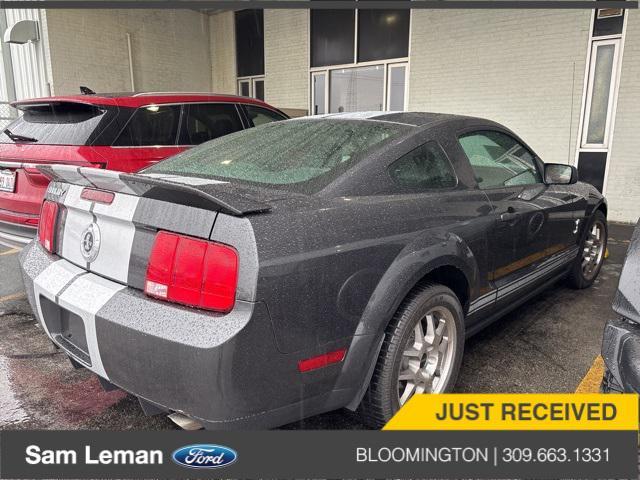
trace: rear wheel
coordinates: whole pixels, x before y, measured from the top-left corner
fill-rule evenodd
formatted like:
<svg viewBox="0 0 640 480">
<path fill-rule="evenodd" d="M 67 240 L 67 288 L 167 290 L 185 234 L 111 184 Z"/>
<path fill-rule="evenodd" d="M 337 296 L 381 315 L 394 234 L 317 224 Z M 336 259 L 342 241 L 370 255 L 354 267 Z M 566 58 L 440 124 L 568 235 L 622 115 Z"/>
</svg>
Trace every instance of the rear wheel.
<svg viewBox="0 0 640 480">
<path fill-rule="evenodd" d="M 462 308 L 456 295 L 448 288 L 441 285 L 425 285 L 413 291 L 403 303 L 387 328 L 382 348 L 369 387 L 360 407 L 363 419 L 370 427 L 381 428 L 415 393 L 442 393 L 450 391 L 455 383 L 460 366 L 464 347 L 464 325 Z"/>
<path fill-rule="evenodd" d="M 606 218 L 602 212 L 598 210 L 593 215 L 587 228 L 587 232 L 582 247 L 582 251 L 576 260 L 568 277 L 569 283 L 573 288 L 582 289 L 591 286 L 595 280 L 603 264 L 607 245 L 607 234 L 608 234 Z"/>
</svg>

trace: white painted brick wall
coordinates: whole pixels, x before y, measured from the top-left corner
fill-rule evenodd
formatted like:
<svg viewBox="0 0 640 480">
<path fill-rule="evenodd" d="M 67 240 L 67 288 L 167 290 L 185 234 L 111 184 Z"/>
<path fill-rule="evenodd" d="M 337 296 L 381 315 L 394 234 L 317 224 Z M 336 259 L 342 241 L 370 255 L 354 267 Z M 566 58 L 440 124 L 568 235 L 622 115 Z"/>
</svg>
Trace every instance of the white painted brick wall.
<svg viewBox="0 0 640 480">
<path fill-rule="evenodd" d="M 631 9 L 628 13 L 626 37 L 623 55 L 616 116 L 610 155 L 608 178 L 606 188 L 609 210 L 609 219 L 635 223 L 640 216 L 640 12 Z"/>
<path fill-rule="evenodd" d="M 276 107 L 286 109 L 308 109 L 309 101 L 309 47 L 308 18 L 310 13 L 306 10 L 265 10 L 264 17 L 265 39 L 265 100 Z"/>
<path fill-rule="evenodd" d="M 42 37 L 41 41 L 24 44 L 3 44 L 2 48 L 9 49 L 11 53 L 16 99 L 20 99 L 47 96 L 49 92 L 47 81 L 45 37 L 46 31 L 40 27 Z M 37 9 L 5 9 L 7 24 L 8 28 L 21 20 L 33 20 L 39 23 L 43 21 L 41 11 Z"/>
<path fill-rule="evenodd" d="M 547 162 L 573 163 L 581 99 L 591 11 L 541 10 L 500 11 L 462 10 L 414 10 L 412 20 L 409 109 L 414 110 L 457 113 L 484 117 L 503 123 L 517 133 Z"/>
<path fill-rule="evenodd" d="M 209 20 L 210 26 L 210 49 L 212 58 L 211 64 L 212 87 L 215 92 L 220 93 L 237 94 L 236 79 L 235 36 L 235 31 L 234 12 L 230 11 L 211 15 Z"/>
<path fill-rule="evenodd" d="M 131 91 L 126 34 L 131 33 L 136 91 L 209 91 L 211 87 L 211 54 L 209 48 L 209 19 L 207 15 L 189 10 L 50 10 L 46 12 L 53 90 L 55 94 L 78 93 L 78 85 L 85 85 L 96 91 Z"/>
</svg>

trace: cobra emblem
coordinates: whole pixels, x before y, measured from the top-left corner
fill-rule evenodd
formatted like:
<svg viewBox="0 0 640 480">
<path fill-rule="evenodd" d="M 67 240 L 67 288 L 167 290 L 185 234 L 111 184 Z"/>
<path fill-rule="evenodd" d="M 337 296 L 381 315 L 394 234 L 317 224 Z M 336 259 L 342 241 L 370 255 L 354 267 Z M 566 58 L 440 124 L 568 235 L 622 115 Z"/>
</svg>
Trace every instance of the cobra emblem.
<svg viewBox="0 0 640 480">
<path fill-rule="evenodd" d="M 100 230 L 96 223 L 91 223 L 82 233 L 80 239 L 80 248 L 83 258 L 88 262 L 92 262 L 97 258 L 100 248 L 101 239 Z"/>
</svg>

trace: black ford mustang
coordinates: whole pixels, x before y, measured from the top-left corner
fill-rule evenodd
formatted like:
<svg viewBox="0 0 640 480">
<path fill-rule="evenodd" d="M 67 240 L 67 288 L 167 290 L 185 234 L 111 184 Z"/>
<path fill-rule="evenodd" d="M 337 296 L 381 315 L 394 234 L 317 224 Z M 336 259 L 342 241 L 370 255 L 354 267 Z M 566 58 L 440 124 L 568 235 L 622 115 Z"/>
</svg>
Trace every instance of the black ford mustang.
<svg viewBox="0 0 640 480">
<path fill-rule="evenodd" d="M 68 354 L 74 365 L 89 368 L 107 385 L 113 384 L 138 396 L 146 411 L 180 411 L 208 428 L 271 427 L 339 407 L 359 408 L 370 426 L 382 426 L 414 393 L 447 392 L 455 385 L 466 337 L 564 276 L 576 288 L 591 286 L 602 264 L 607 239 L 606 202 L 593 187 L 577 181 L 574 167 L 544 163 L 511 131 L 492 121 L 444 114 L 379 113 L 342 114 L 285 121 L 226 136 L 170 158 L 136 175 L 72 167 L 39 167 L 52 181 L 43 206 L 39 240 L 23 250 L 21 262 L 30 302 L 48 336 Z"/>
</svg>

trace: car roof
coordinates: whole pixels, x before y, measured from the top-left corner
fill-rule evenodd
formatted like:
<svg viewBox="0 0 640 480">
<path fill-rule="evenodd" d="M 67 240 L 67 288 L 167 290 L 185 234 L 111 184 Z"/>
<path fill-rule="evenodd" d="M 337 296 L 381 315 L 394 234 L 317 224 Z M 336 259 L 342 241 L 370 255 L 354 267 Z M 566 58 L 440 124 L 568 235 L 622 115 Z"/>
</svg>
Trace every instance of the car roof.
<svg viewBox="0 0 640 480">
<path fill-rule="evenodd" d="M 57 102 L 67 102 L 82 103 L 91 105 L 131 107 L 135 108 L 153 104 L 195 103 L 206 102 L 214 102 L 235 103 L 252 104 L 273 109 L 275 108 L 260 100 L 253 98 L 234 95 L 199 92 L 131 92 L 127 93 L 103 93 L 57 96 L 29 99 L 12 102 L 12 106 Z"/>
<path fill-rule="evenodd" d="M 368 120 L 395 123 L 418 127 L 424 127 L 459 120 L 467 120 L 474 119 L 483 122 L 491 122 L 487 120 L 479 118 L 445 113 L 421 112 L 389 112 L 373 111 L 371 112 L 356 112 L 338 113 L 319 115 L 308 117 L 301 117 L 309 119 L 319 119 L 362 120 Z"/>
</svg>

